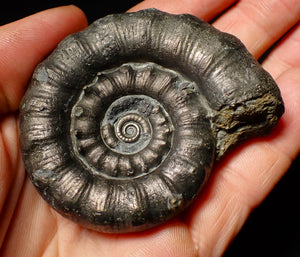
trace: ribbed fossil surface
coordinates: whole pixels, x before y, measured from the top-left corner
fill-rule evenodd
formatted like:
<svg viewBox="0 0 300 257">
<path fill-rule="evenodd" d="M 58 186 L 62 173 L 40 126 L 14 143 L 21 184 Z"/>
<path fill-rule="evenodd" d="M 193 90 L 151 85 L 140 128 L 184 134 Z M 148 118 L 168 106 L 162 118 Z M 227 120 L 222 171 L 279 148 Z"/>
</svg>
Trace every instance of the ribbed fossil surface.
<svg viewBox="0 0 300 257">
<path fill-rule="evenodd" d="M 228 34 L 220 32 L 208 24 L 190 15 L 173 15 L 149 8 L 140 12 L 110 15 L 96 21 L 85 30 L 67 37 L 36 69 L 29 87 L 20 105 L 20 143 L 26 168 L 33 183 L 44 199 L 58 212 L 82 225 L 99 231 L 120 233 L 144 230 L 165 222 L 189 206 L 201 190 L 210 174 L 214 161 L 222 157 L 228 149 L 250 136 L 266 133 L 276 124 L 284 109 L 279 90 L 271 77 L 248 52 L 238 39 Z"/>
</svg>

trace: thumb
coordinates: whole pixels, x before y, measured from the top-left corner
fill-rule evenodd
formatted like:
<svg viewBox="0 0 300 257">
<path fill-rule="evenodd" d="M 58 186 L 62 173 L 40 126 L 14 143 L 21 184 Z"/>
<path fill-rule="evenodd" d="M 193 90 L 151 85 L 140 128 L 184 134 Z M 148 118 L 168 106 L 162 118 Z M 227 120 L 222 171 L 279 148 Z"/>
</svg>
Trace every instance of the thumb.
<svg viewBox="0 0 300 257">
<path fill-rule="evenodd" d="M 35 67 L 61 40 L 69 34 L 77 31 L 87 26 L 87 21 L 83 12 L 78 8 L 74 6 L 65 6 L 44 11 L 30 16 L 12 23 L 0 27 L 0 115 L 17 110 L 25 89 Z"/>
</svg>

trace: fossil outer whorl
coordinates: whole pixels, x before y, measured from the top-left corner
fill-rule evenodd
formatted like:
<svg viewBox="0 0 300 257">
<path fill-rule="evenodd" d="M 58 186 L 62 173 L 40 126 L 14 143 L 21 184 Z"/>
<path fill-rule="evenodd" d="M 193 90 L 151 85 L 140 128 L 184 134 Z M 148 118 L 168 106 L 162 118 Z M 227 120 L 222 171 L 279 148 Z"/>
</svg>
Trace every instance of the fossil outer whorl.
<svg viewBox="0 0 300 257">
<path fill-rule="evenodd" d="M 270 75 L 265 72 L 237 39 L 230 35 L 218 31 L 206 23 L 190 15 L 173 15 L 151 9 L 133 13 L 110 15 L 95 22 L 85 30 L 67 37 L 49 57 L 38 66 L 20 107 L 20 143 L 26 168 L 32 181 L 45 200 L 60 213 L 86 227 L 105 232 L 132 232 L 149 228 L 168 220 L 188 206 L 198 194 L 208 177 L 214 160 L 221 157 L 231 146 L 252 134 L 261 134 L 271 129 L 283 113 L 283 105 L 279 90 Z"/>
</svg>

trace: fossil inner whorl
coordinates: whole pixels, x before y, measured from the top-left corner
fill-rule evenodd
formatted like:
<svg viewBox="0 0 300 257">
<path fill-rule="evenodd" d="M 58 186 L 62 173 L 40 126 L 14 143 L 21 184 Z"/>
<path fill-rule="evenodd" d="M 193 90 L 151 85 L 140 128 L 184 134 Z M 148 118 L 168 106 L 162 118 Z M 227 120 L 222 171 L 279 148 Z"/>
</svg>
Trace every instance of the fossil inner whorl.
<svg viewBox="0 0 300 257">
<path fill-rule="evenodd" d="M 175 127 L 184 124 L 188 127 L 192 123 L 198 122 L 190 118 L 192 109 L 185 105 L 190 105 L 188 99 L 198 96 L 193 84 L 174 72 L 150 63 L 146 64 L 130 63 L 117 68 L 99 73 L 92 83 L 84 87 L 73 107 L 71 113 L 71 125 L 70 129 L 73 152 L 78 160 L 93 174 L 118 179 L 124 179 L 137 177 L 145 175 L 154 170 L 162 164 L 170 152 L 175 134 L 180 133 L 180 129 L 176 132 Z M 174 102 L 173 97 L 177 98 L 178 102 Z"/>
<path fill-rule="evenodd" d="M 152 110 L 155 107 L 160 105 L 157 101 L 146 96 L 141 95 L 139 96 L 133 95 L 122 97 L 113 102 L 106 112 L 101 125 L 101 133 L 104 143 L 113 151 L 123 154 L 133 154 L 138 152 L 145 148 L 151 140 L 152 134 L 152 126 L 149 120 L 151 114 L 153 115 L 151 111 L 147 113 L 145 111 L 145 105 Z"/>
</svg>

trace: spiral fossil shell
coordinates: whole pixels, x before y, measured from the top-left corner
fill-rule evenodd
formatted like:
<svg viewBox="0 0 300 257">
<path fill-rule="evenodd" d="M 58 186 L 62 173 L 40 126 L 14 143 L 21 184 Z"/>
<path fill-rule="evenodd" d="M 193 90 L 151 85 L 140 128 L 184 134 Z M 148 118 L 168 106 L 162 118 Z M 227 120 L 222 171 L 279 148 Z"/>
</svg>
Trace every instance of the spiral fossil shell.
<svg viewBox="0 0 300 257">
<path fill-rule="evenodd" d="M 20 106 L 20 143 L 26 168 L 33 183 L 44 199 L 61 214 L 89 228 L 104 232 L 130 232 L 143 230 L 162 223 L 185 209 L 196 197 L 209 176 L 214 160 L 219 158 L 231 147 L 247 137 L 267 132 L 275 125 L 283 112 L 283 103 L 278 88 L 270 76 L 247 51 L 240 41 L 231 35 L 219 31 L 208 24 L 190 15 L 173 15 L 149 8 L 140 12 L 110 15 L 96 21 L 85 30 L 69 36 L 63 40 L 54 52 L 36 68 L 33 78 Z"/>
</svg>

